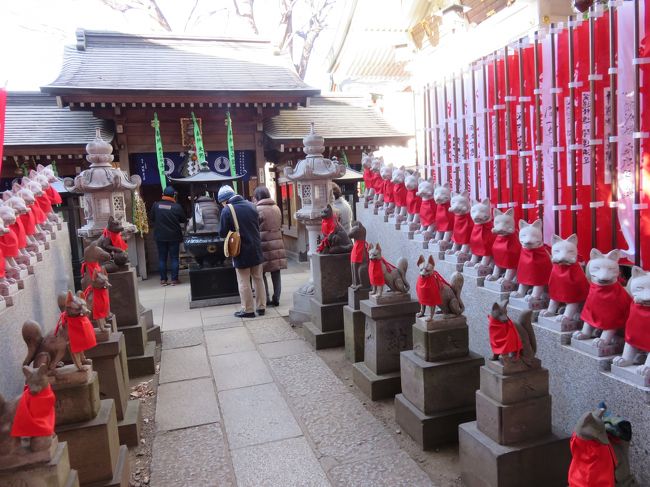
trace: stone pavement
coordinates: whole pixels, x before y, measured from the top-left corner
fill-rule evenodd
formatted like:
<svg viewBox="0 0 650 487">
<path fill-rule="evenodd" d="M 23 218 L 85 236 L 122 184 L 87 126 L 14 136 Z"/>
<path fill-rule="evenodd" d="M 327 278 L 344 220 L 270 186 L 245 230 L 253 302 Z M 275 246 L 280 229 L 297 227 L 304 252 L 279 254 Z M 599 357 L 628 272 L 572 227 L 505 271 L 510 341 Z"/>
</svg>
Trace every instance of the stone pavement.
<svg viewBox="0 0 650 487">
<path fill-rule="evenodd" d="M 282 278 L 283 290 L 280 308 L 268 308 L 266 316 L 244 320 L 233 317 L 237 304 L 190 310 L 188 304 L 189 285 L 161 288 L 155 278 L 140 284 L 141 302 L 154 310 L 156 322 L 162 324 L 163 342 L 156 412 L 156 435 L 154 440 L 151 482 L 152 487 L 181 486 L 410 486 L 432 485 L 430 479 L 398 445 L 388 432 L 286 322 L 292 294 L 308 277 L 308 266 L 293 264 Z"/>
</svg>

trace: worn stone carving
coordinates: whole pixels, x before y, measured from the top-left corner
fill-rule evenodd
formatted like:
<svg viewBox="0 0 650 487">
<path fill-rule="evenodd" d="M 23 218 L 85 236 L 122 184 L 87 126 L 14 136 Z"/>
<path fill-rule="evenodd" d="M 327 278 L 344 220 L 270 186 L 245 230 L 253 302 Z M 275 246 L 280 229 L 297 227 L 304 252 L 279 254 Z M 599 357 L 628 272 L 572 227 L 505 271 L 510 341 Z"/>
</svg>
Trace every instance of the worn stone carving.
<svg viewBox="0 0 650 487">
<path fill-rule="evenodd" d="M 470 259 L 470 243 L 473 226 L 473 221 L 470 215 L 471 205 L 468 193 L 464 191 L 458 194 L 452 195 L 449 211 L 454 214 L 454 221 L 452 237 L 453 246 L 445 252 L 448 254 L 456 255 L 458 263 L 463 263 Z"/>
<path fill-rule="evenodd" d="M 318 253 L 327 254 L 338 254 L 351 252 L 353 245 L 348 235 L 345 231 L 335 215 L 332 208 L 329 204 L 321 211 L 321 216 L 323 220 L 323 226 L 324 232 L 327 232 L 324 239 L 318 249 Z M 325 224 L 329 221 L 329 225 Z"/>
<path fill-rule="evenodd" d="M 410 288 L 406 278 L 406 274 L 408 267 L 408 261 L 403 257 L 398 260 L 397 266 L 392 265 L 382 257 L 380 243 L 375 246 L 369 244 L 369 275 L 372 288 L 370 296 L 380 297 L 383 295 L 384 285 L 388 286 L 389 290 L 395 293 L 408 293 Z"/>
<path fill-rule="evenodd" d="M 421 234 L 424 241 L 427 242 L 435 235 L 436 209 L 436 204 L 434 198 L 434 186 L 432 180 L 420 180 L 416 196 L 421 198 L 419 217 L 420 221 L 420 228 L 414 234 Z"/>
<path fill-rule="evenodd" d="M 432 320 L 437 308 L 440 315 L 447 317 L 460 316 L 464 311 L 464 306 L 461 296 L 462 289 L 464 281 L 462 274 L 456 272 L 452 274 L 451 283 L 448 283 L 435 269 L 435 261 L 431 255 L 426 261 L 424 256 L 420 255 L 417 262 L 419 273 L 416 285 L 417 294 L 420 305 L 420 311 L 416 316 L 420 318 L 425 317 L 427 305 L 429 308 L 429 314 L 427 319 Z"/>
<path fill-rule="evenodd" d="M 106 327 L 106 319 L 111 316 L 110 309 L 110 302 L 108 288 L 111 287 L 105 268 L 100 270 L 94 270 L 92 274 L 90 286 L 88 286 L 84 292 L 84 296 L 86 300 L 90 315 L 100 332 L 107 333 L 109 331 Z"/>
<path fill-rule="evenodd" d="M 366 238 L 366 229 L 360 221 L 355 221 L 347 237 L 354 240 L 353 248 L 350 258 L 351 262 L 352 284 L 351 286 L 354 290 L 370 288 L 370 284 L 368 274 L 368 254 Z"/>
<path fill-rule="evenodd" d="M 538 310 L 547 307 L 548 299 L 545 291 L 549 280 L 552 268 L 552 264 L 550 256 L 544 245 L 542 230 L 542 221 L 538 219 L 529 225 L 524 219 L 519 221 L 519 238 L 521 249 L 517 270 L 518 289 L 510 294 L 511 298 L 524 298 L 530 309 Z"/>
<path fill-rule="evenodd" d="M 454 214 L 450 211 L 451 201 L 451 191 L 448 184 L 444 184 L 435 186 L 434 197 L 436 208 L 435 220 L 436 234 L 432 239 L 434 243 L 438 243 L 439 251 L 446 251 L 451 245 L 451 239 L 453 231 L 455 218 Z"/>
<path fill-rule="evenodd" d="M 494 260 L 494 269 L 492 273 L 486 277 L 486 281 L 493 281 L 499 284 L 502 292 L 510 291 L 514 291 L 516 287 L 515 281 L 521 246 L 516 232 L 514 216 L 514 211 L 512 208 L 503 213 L 497 209 L 494 210 L 494 225 L 492 231 L 496 236 L 492 248 L 492 252 Z"/>
<path fill-rule="evenodd" d="M 529 368 L 539 366 L 539 361 L 535 356 L 537 347 L 535 334 L 532 325 L 532 313 L 529 309 L 523 313 L 518 321 L 514 322 L 507 316 L 506 303 L 498 303 L 494 302 L 489 319 L 489 331 L 491 347 L 493 352 L 492 361 L 498 360 L 505 365 L 509 363 L 520 363 Z"/>
<path fill-rule="evenodd" d="M 420 210 L 422 202 L 422 198 L 417 194 L 420 181 L 420 175 L 418 171 L 413 172 L 409 172 L 406 174 L 404 183 L 407 192 L 406 201 L 407 222 L 409 231 L 414 231 L 419 228 L 420 220 Z"/>
<path fill-rule="evenodd" d="M 399 166 L 401 167 L 394 168 L 391 181 L 393 188 L 393 203 L 394 207 L 392 211 L 388 211 L 394 216 L 396 224 L 400 224 L 406 220 L 407 216 L 407 190 L 405 185 L 406 171 L 404 166 Z"/>
<path fill-rule="evenodd" d="M 492 231 L 492 216 L 490 200 L 488 198 L 474 203 L 471 208 L 470 213 L 473 223 L 472 233 L 470 239 L 470 243 L 471 259 L 464 264 L 465 268 L 473 268 L 479 276 L 485 276 L 491 273 L 493 269 L 492 254 L 492 245 L 495 237 Z"/>
<path fill-rule="evenodd" d="M 361 163 L 363 170 L 363 176 L 365 188 L 363 198 L 364 196 L 364 207 L 367 208 L 369 204 L 373 200 L 375 195 L 375 191 L 373 183 L 373 174 L 371 169 L 373 160 L 372 155 L 364 152 L 363 151 L 361 159 Z"/>
</svg>

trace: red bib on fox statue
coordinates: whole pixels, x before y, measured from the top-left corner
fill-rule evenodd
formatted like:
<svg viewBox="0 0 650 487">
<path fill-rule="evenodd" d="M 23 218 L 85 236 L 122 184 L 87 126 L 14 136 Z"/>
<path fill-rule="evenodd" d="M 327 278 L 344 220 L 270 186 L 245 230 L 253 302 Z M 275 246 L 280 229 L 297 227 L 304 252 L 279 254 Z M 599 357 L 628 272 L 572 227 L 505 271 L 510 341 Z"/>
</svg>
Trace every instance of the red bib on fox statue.
<svg viewBox="0 0 650 487">
<path fill-rule="evenodd" d="M 36 197 L 36 204 L 38 204 L 40 209 L 45 215 L 49 214 L 52 210 L 52 206 L 48 196 L 47 197 L 47 193 L 43 193 L 43 195 L 38 197 Z"/>
<path fill-rule="evenodd" d="M 25 228 L 21 219 L 17 218 L 15 223 L 9 227 L 16 235 L 18 239 L 18 245 L 21 249 L 26 247 L 27 243 Z"/>
<path fill-rule="evenodd" d="M 436 204 L 434 200 L 432 199 L 429 200 L 422 200 L 420 210 L 420 217 L 421 225 L 427 227 L 436 223 Z"/>
<path fill-rule="evenodd" d="M 89 285 L 84 292 L 85 299 L 88 300 L 88 296 L 92 293 L 93 296 L 92 317 L 95 320 L 108 317 L 109 311 L 109 293 L 108 288 L 96 288 Z"/>
<path fill-rule="evenodd" d="M 646 306 L 632 302 L 629 312 L 625 327 L 625 342 L 642 351 L 650 352 L 650 306 Z"/>
<path fill-rule="evenodd" d="M 383 184 L 384 180 L 382 179 L 380 174 L 377 172 L 372 172 L 372 185 L 375 190 L 377 194 L 383 194 Z"/>
<path fill-rule="evenodd" d="M 389 180 L 384 180 L 383 184 L 383 188 L 384 200 L 387 203 L 391 203 L 395 200 L 393 198 L 394 188 L 394 184 Z"/>
<path fill-rule="evenodd" d="M 457 244 L 462 245 L 469 244 L 470 242 L 473 230 L 474 224 L 469 214 L 462 215 L 455 215 L 455 219 L 453 229 L 452 241 Z"/>
<path fill-rule="evenodd" d="M 578 262 L 569 265 L 553 263 L 548 285 L 550 298 L 555 301 L 565 303 L 577 303 L 585 301 L 589 292 L 589 283 L 584 272 Z"/>
<path fill-rule="evenodd" d="M 10 257 L 14 258 L 18 256 L 19 252 L 19 243 L 18 238 L 14 231 L 9 228 L 7 233 L 0 236 L 0 248 L 5 258 Z"/>
<path fill-rule="evenodd" d="M 30 392 L 28 386 L 25 386 L 24 391 L 19 401 L 11 430 L 11 436 L 16 437 L 40 437 L 51 436 L 54 434 L 55 418 L 55 396 L 50 385 L 49 385 L 33 396 Z"/>
<path fill-rule="evenodd" d="M 492 256 L 492 248 L 495 236 L 492 231 L 492 222 L 488 222 L 483 224 L 474 224 L 470 238 L 470 249 L 473 254 L 480 257 L 488 256 Z"/>
<path fill-rule="evenodd" d="M 46 221 L 47 220 L 47 216 L 43 212 L 40 207 L 37 203 L 35 203 L 30 206 L 31 212 L 30 212 L 33 216 L 34 220 L 36 224 L 40 224 Z"/>
<path fill-rule="evenodd" d="M 436 306 L 442 303 L 440 288 L 444 280 L 436 270 L 432 275 L 424 277 L 420 275 L 417 280 L 416 287 L 416 291 L 419 304 L 426 306 Z"/>
<path fill-rule="evenodd" d="M 422 201 L 421 197 L 417 196 L 417 189 L 407 190 L 406 202 L 407 210 L 408 214 L 414 215 L 416 214 L 420 214 Z"/>
<path fill-rule="evenodd" d="M 494 354 L 504 354 L 515 353 L 519 354 L 523 347 L 523 344 L 514 324 L 510 319 L 506 322 L 502 322 L 496 319 L 492 316 L 488 314 L 489 324 L 489 334 L 491 347 Z"/>
<path fill-rule="evenodd" d="M 47 188 L 46 193 L 52 205 L 57 205 L 62 204 L 62 199 L 60 195 L 56 189 L 51 185 Z"/>
<path fill-rule="evenodd" d="M 5 272 L 6 266 L 6 262 L 3 254 L 1 248 L 0 250 L 0 278 L 4 278 L 6 275 L 6 270 Z"/>
<path fill-rule="evenodd" d="M 455 215 L 449 211 L 450 206 L 449 202 L 442 204 L 438 204 L 436 208 L 436 214 L 435 218 L 436 226 L 436 230 L 439 232 L 445 232 L 453 230 L 454 226 Z"/>
<path fill-rule="evenodd" d="M 406 187 L 404 183 L 396 183 L 393 187 L 393 197 L 396 207 L 405 207 L 407 198 L 407 191 Z"/>
<path fill-rule="evenodd" d="M 101 265 L 97 262 L 83 262 L 81 266 L 81 276 L 84 277 L 87 273 L 90 278 L 92 278 L 93 273 L 96 271 L 100 271 L 101 269 Z"/>
<path fill-rule="evenodd" d="M 545 286 L 548 284 L 553 265 L 550 256 L 544 245 L 534 249 L 522 248 L 519 259 L 517 270 L 517 279 L 520 284 L 531 286 Z"/>
<path fill-rule="evenodd" d="M 382 260 L 376 259 L 370 259 L 368 268 L 370 283 L 373 286 L 381 286 L 385 285 L 385 280 L 383 271 L 382 266 Z"/>
<path fill-rule="evenodd" d="M 369 168 L 365 168 L 363 174 L 363 180 L 366 188 L 368 189 L 373 188 L 373 181 L 372 176 L 373 176 L 372 172 Z"/>
<path fill-rule="evenodd" d="M 70 348 L 70 353 L 78 353 L 93 348 L 97 344 L 93 326 L 87 316 L 82 316 L 70 317 L 67 313 L 63 312 L 60 317 L 55 332 L 56 335 L 60 326 L 67 326 Z"/>
<path fill-rule="evenodd" d="M 623 328 L 628 318 L 632 299 L 620 283 L 616 283 L 603 286 L 593 283 L 589 283 L 589 293 L 580 316 L 581 319 L 594 327 L 603 330 L 611 330 Z"/>
<path fill-rule="evenodd" d="M 611 444 L 604 444 L 596 440 L 586 440 L 579 437 L 574 432 L 570 441 L 570 448 L 572 456 L 572 460 L 569 469 L 568 480 L 569 487 L 615 487 L 615 469 L 617 462 L 616 456 Z"/>
<path fill-rule="evenodd" d="M 362 240 L 355 240 L 353 246 L 350 258 L 351 263 L 363 263 L 364 259 L 367 254 L 367 245 L 366 241 Z"/>
<path fill-rule="evenodd" d="M 23 224 L 25 231 L 26 235 L 30 236 L 35 233 L 35 220 L 33 215 L 31 211 L 30 212 L 23 214 L 18 217 Z"/>
<path fill-rule="evenodd" d="M 521 247 L 517 234 L 515 233 L 509 235 L 497 235 L 492 246 L 492 252 L 495 265 L 503 269 L 514 269 L 518 266 Z"/>
<path fill-rule="evenodd" d="M 111 241 L 112 246 L 116 247 L 124 251 L 128 250 L 128 245 L 124 240 L 120 232 L 115 232 L 109 231 L 106 227 L 103 232 L 103 237 L 108 237 Z"/>
</svg>

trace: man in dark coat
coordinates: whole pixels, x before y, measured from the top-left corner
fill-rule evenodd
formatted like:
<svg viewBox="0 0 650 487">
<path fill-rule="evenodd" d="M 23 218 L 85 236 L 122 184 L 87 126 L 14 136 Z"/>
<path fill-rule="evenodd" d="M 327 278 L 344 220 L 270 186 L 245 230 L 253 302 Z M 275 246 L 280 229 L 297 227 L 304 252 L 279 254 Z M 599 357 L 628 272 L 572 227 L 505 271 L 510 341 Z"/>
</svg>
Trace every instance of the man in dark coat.
<svg viewBox="0 0 650 487">
<path fill-rule="evenodd" d="M 236 270 L 238 285 L 242 305 L 242 309 L 234 314 L 238 317 L 255 317 L 255 308 L 260 316 L 265 314 L 266 304 L 266 294 L 263 279 L 263 257 L 257 209 L 253 204 L 234 192 L 231 186 L 224 185 L 219 189 L 217 200 L 224 207 L 221 213 L 220 222 L 220 233 L 222 237 L 226 237 L 229 231 L 236 231 L 235 224 L 229 205 L 233 208 L 237 219 L 241 241 L 240 255 L 233 257 L 233 264 Z M 255 303 L 254 303 L 251 286 L 251 279 L 255 290 Z"/>
<path fill-rule="evenodd" d="M 151 223 L 154 227 L 154 237 L 157 246 L 159 259 L 159 266 L 161 285 L 165 286 L 168 284 L 167 275 L 167 259 L 169 255 L 171 267 L 171 285 L 175 285 L 179 284 L 179 246 L 183 239 L 181 224 L 186 223 L 187 220 L 183 209 L 176 201 L 176 193 L 173 187 L 168 186 L 164 189 L 162 200 L 155 202 L 152 208 L 150 216 Z"/>
</svg>

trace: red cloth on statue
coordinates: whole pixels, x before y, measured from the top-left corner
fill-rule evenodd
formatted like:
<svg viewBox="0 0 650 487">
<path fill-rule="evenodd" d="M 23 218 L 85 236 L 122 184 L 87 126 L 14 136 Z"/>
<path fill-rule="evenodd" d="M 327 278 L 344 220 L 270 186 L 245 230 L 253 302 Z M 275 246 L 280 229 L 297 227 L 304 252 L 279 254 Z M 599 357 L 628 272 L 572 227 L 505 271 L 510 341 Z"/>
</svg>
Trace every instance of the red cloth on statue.
<svg viewBox="0 0 650 487">
<path fill-rule="evenodd" d="M 363 263 L 367 250 L 367 245 L 365 240 L 355 240 L 353 246 L 352 251 L 350 257 L 350 261 L 353 263 Z"/>
<path fill-rule="evenodd" d="M 629 312 L 625 327 L 625 342 L 636 348 L 643 351 L 650 352 L 650 306 L 646 306 L 632 302 Z"/>
<path fill-rule="evenodd" d="M 435 306 L 442 303 L 440 288 L 445 281 L 436 270 L 432 275 L 424 277 L 424 276 L 419 275 L 416 284 L 416 291 L 419 304 L 427 306 Z"/>
<path fill-rule="evenodd" d="M 55 417 L 55 403 L 56 399 L 53 391 L 50 385 L 48 385 L 34 396 L 30 392 L 28 386 L 24 386 L 24 391 L 18 403 L 11 431 L 11 436 L 16 437 L 42 437 L 54 435 Z"/>
<path fill-rule="evenodd" d="M 435 200 L 431 199 L 429 200 L 422 200 L 420 210 L 420 217 L 421 225 L 427 227 L 431 225 L 435 224 L 436 210 L 436 205 Z"/>
<path fill-rule="evenodd" d="M 393 197 L 396 207 L 406 207 L 407 191 L 406 186 L 402 183 L 398 183 L 393 185 Z"/>
<path fill-rule="evenodd" d="M 52 205 L 55 205 L 62 204 L 62 199 L 58 191 L 51 185 L 46 189 L 46 193 Z"/>
<path fill-rule="evenodd" d="M 379 172 L 376 172 L 372 171 L 372 187 L 375 189 L 376 193 L 383 194 L 383 180 L 380 175 Z"/>
<path fill-rule="evenodd" d="M 82 279 L 85 274 L 86 270 L 88 275 L 91 279 L 94 272 L 95 271 L 100 271 L 101 269 L 101 265 L 97 262 L 83 262 L 81 266 L 81 271 Z"/>
<path fill-rule="evenodd" d="M 555 301 L 565 303 L 579 303 L 585 301 L 589 292 L 589 283 L 583 270 L 578 262 L 569 265 L 561 264 L 553 264 L 548 286 L 550 298 Z"/>
<path fill-rule="evenodd" d="M 406 200 L 407 212 L 412 215 L 419 214 L 422 202 L 422 198 L 416 195 L 417 189 L 409 190 L 407 192 Z"/>
<path fill-rule="evenodd" d="M 46 192 L 44 192 L 42 196 L 36 197 L 36 202 L 45 215 L 49 214 L 52 210 L 52 206 L 48 196 Z"/>
<path fill-rule="evenodd" d="M 62 312 L 54 334 L 57 334 L 59 326 L 67 326 L 68 331 L 69 343 L 71 353 L 78 353 L 93 348 L 97 344 L 93 326 L 87 316 L 78 316 L 74 317 L 68 316 L 66 312 Z"/>
<path fill-rule="evenodd" d="M 623 287 L 617 282 L 613 284 L 602 286 L 592 282 L 589 285 L 589 292 L 582 311 L 580 317 L 583 321 L 596 328 L 603 330 L 612 330 L 624 327 L 627 320 L 632 299 Z"/>
<path fill-rule="evenodd" d="M 522 248 L 517 269 L 517 279 L 520 284 L 531 286 L 545 286 L 548 284 L 553 265 L 550 256 L 544 245 L 543 246 L 534 249 Z"/>
<path fill-rule="evenodd" d="M 436 215 L 435 219 L 436 223 L 436 230 L 439 232 L 445 232 L 453 230 L 454 226 L 455 215 L 449 211 L 450 206 L 449 202 L 442 204 L 438 204 L 436 208 Z"/>
<path fill-rule="evenodd" d="M 93 298 L 92 303 L 92 316 L 94 320 L 107 317 L 109 313 L 109 293 L 107 288 L 95 288 L 89 285 L 84 292 L 85 299 L 88 300 L 89 295 L 92 293 Z"/>
<path fill-rule="evenodd" d="M 35 220 L 33 216 L 31 210 L 30 212 L 23 214 L 18 217 L 22 223 L 25 230 L 26 235 L 30 236 L 35 233 Z"/>
<path fill-rule="evenodd" d="M 6 264 L 4 256 L 1 249 L 0 250 L 0 278 L 4 278 L 6 274 L 5 270 L 6 266 Z"/>
<path fill-rule="evenodd" d="M 35 203 L 30 206 L 31 212 L 30 212 L 33 216 L 35 223 L 36 224 L 40 224 L 46 221 L 47 219 L 46 215 L 45 214 L 40 207 L 40 205 L 36 203 Z"/>
<path fill-rule="evenodd" d="M 514 233 L 510 235 L 497 235 L 492 246 L 492 252 L 495 264 L 501 268 L 506 269 L 515 269 L 518 265 L 521 247 L 517 234 Z"/>
<path fill-rule="evenodd" d="M 393 198 L 394 188 L 394 184 L 389 180 L 384 180 L 383 184 L 383 188 L 384 200 L 387 203 L 391 203 L 395 200 Z"/>
<path fill-rule="evenodd" d="M 572 457 L 568 475 L 568 481 L 569 487 L 615 487 L 615 469 L 617 462 L 615 452 L 610 444 L 604 444 L 596 440 L 586 440 L 579 437 L 574 432 L 570 441 L 570 446 Z"/>
<path fill-rule="evenodd" d="M 0 248 L 5 258 L 10 257 L 14 258 L 18 256 L 19 252 L 19 245 L 18 238 L 14 231 L 9 228 L 7 233 L 0 236 Z"/>
<path fill-rule="evenodd" d="M 483 224 L 474 224 L 470 238 L 470 247 L 472 254 L 482 257 L 492 255 L 492 247 L 495 237 L 492 231 L 492 222 L 487 222 Z"/>
<path fill-rule="evenodd" d="M 372 187 L 372 173 L 370 169 L 369 168 L 365 168 L 363 172 L 363 180 L 366 188 L 368 189 Z"/>
<path fill-rule="evenodd" d="M 491 347 L 494 354 L 504 354 L 515 353 L 519 354 L 523 347 L 521 339 L 512 321 L 502 322 L 489 315 L 489 334 Z"/>
<path fill-rule="evenodd" d="M 22 221 L 19 217 L 14 224 L 10 225 L 10 229 L 12 229 L 16 235 L 18 239 L 18 245 L 21 249 L 26 247 L 27 243 L 26 235 L 24 226 Z"/>
<path fill-rule="evenodd" d="M 469 213 L 463 215 L 456 215 L 454 223 L 452 239 L 454 243 L 462 245 L 471 243 L 470 242 L 474 224 Z"/>
<path fill-rule="evenodd" d="M 106 227 L 103 232 L 103 236 L 110 238 L 112 246 L 116 247 L 124 251 L 128 250 L 128 245 L 124 240 L 120 232 L 115 232 L 109 231 Z"/>
<path fill-rule="evenodd" d="M 382 266 L 382 260 L 376 259 L 369 260 L 368 273 L 369 271 L 370 284 L 373 286 L 381 286 L 385 285 L 385 280 L 383 271 Z"/>
<path fill-rule="evenodd" d="M 329 218 L 324 218 L 322 219 L 321 228 L 321 232 L 324 237 L 326 237 L 332 233 L 333 233 L 336 228 L 337 224 L 335 215 Z"/>
</svg>

